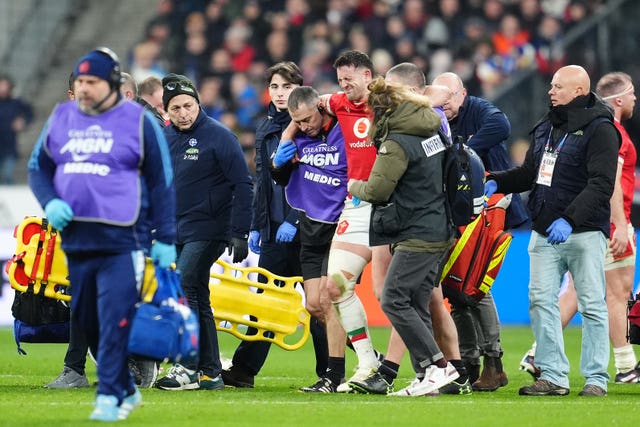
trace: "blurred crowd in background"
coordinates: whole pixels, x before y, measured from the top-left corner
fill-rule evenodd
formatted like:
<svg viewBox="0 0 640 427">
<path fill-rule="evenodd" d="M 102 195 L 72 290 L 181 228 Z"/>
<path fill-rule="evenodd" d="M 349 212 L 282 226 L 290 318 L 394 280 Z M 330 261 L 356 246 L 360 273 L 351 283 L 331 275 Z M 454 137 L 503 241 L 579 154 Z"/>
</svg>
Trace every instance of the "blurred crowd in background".
<svg viewBox="0 0 640 427">
<path fill-rule="evenodd" d="M 433 77 L 445 71 L 453 71 L 463 79 L 469 94 L 490 98 L 500 86 L 522 69 L 536 68 L 540 73 L 551 76 L 558 67 L 571 63 L 581 64 L 589 71 L 595 64 L 596 35 L 583 37 L 577 48 L 575 42 L 569 51 L 565 51 L 563 40 L 569 32 L 604 5 L 605 0 L 159 0 L 155 15 L 145 26 L 143 37 L 132 46 L 122 68 L 131 73 L 138 83 L 150 76 L 161 78 L 169 72 L 184 74 L 194 81 L 199 89 L 201 104 L 207 114 L 223 122 L 238 135 L 244 148 L 249 166 L 253 171 L 253 148 L 255 123 L 264 113 L 268 100 L 264 71 L 272 64 L 285 60 L 295 61 L 303 71 L 304 84 L 315 87 L 321 94 L 338 90 L 332 61 L 344 50 L 356 49 L 369 54 L 379 75 L 395 64 L 407 61 L 421 66 L 429 83 Z M 521 140 L 522 135 L 513 135 L 512 141 Z"/>
<path fill-rule="evenodd" d="M 569 0 L 299 0 L 160 0 L 155 17 L 147 24 L 144 38 L 132 47 L 129 59 L 131 73 L 138 82 L 151 75 L 161 77 L 168 72 L 181 72 L 197 83 L 203 108 L 211 116 L 224 122 L 238 134 L 244 147 L 252 147 L 255 122 L 264 112 L 268 100 L 263 74 L 267 67 L 281 60 L 294 60 L 303 71 L 304 83 L 326 93 L 337 90 L 333 60 L 341 51 L 354 49 L 370 54 L 379 75 L 395 64 L 406 61 L 420 65 L 429 80 L 437 74 L 449 70 L 461 75 L 470 94 L 488 97 L 502 83 L 521 68 L 536 67 L 542 73 L 551 74 L 559 67 L 568 63 L 589 64 L 589 49 L 565 52 L 560 42 L 568 31 L 597 10 L 603 1 Z"/>
</svg>

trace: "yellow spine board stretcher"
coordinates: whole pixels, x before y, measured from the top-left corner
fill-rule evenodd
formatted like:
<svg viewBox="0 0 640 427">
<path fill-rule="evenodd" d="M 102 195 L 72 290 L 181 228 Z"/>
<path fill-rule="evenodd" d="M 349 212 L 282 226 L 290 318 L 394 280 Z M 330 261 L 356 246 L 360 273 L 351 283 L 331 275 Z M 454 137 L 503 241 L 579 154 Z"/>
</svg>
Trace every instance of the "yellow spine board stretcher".
<svg viewBox="0 0 640 427">
<path fill-rule="evenodd" d="M 261 340 L 272 342 L 286 350 L 295 350 L 303 346 L 309 336 L 310 315 L 304 307 L 301 295 L 295 289 L 295 284 L 303 282 L 301 277 L 284 277 L 275 275 L 264 269 L 257 267 L 236 267 L 219 260 L 217 262 L 223 269 L 222 273 L 212 273 L 210 283 L 211 301 L 218 330 L 230 333 L 241 339 L 251 341 Z M 71 301 L 66 257 L 61 247 L 61 239 L 59 233 L 39 217 L 26 217 L 13 231 L 17 240 L 15 254 L 5 267 L 11 286 L 19 292 L 27 292 L 31 283 L 35 294 L 39 293 L 43 285 L 45 297 L 66 301 Z M 157 288 L 152 261 L 147 257 L 144 281 L 141 292 L 141 300 L 150 303 Z M 260 274 L 268 278 L 268 283 L 259 283 L 248 278 L 250 273 Z M 295 343 L 284 342 L 287 338 L 296 334 L 299 324 L 304 328 L 302 334 Z M 259 331 L 254 335 L 248 335 L 238 328 L 245 325 L 255 328 Z M 220 323 L 232 325 L 224 328 Z M 252 287 L 259 290 L 259 293 L 252 291 Z"/>
<path fill-rule="evenodd" d="M 28 292 L 29 284 L 33 286 L 33 292 L 37 294 L 41 293 L 41 288 L 44 287 L 44 296 L 55 299 L 67 301 L 71 300 L 68 290 L 69 283 L 66 257 L 61 248 L 61 241 L 59 233 L 49 225 L 47 221 L 37 217 L 26 217 L 14 230 L 14 236 L 17 240 L 16 245 L 16 251 L 13 257 L 7 262 L 5 270 L 8 275 L 11 286 L 19 292 Z"/>
<path fill-rule="evenodd" d="M 286 350 L 295 350 L 303 346 L 309 336 L 310 314 L 304 307 L 302 296 L 295 288 L 296 283 L 302 283 L 302 277 L 284 277 L 275 275 L 260 267 L 238 267 L 219 260 L 215 262 L 223 269 L 222 273 L 212 272 L 210 281 L 211 299 L 217 330 L 228 332 L 243 340 L 252 341 L 261 340 L 271 342 Z M 260 283 L 249 279 L 249 273 L 256 273 L 267 278 L 267 283 Z M 287 338 L 295 335 L 300 324 L 303 328 L 303 334 L 293 343 L 284 342 Z M 245 326 L 255 328 L 257 333 L 249 336 L 243 331 Z"/>
<path fill-rule="evenodd" d="M 69 290 L 68 270 L 65 254 L 61 247 L 61 239 L 59 233 L 46 222 L 41 217 L 26 217 L 14 230 L 14 236 L 17 240 L 15 254 L 8 262 L 5 269 L 8 275 L 11 286 L 19 292 L 27 292 L 31 283 L 33 287 L 33 292 L 37 294 L 41 292 L 41 288 L 44 287 L 44 297 L 70 302 L 71 298 Z M 141 299 L 145 302 L 150 302 L 157 288 L 154 268 L 151 259 L 147 258 L 141 294 Z"/>
</svg>

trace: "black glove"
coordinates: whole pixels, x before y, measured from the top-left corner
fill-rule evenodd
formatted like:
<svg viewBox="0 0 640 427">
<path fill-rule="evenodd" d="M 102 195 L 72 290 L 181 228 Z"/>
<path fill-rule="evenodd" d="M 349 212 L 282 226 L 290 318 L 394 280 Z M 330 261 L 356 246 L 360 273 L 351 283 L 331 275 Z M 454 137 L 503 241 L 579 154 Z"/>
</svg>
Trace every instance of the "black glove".
<svg viewBox="0 0 640 427">
<path fill-rule="evenodd" d="M 228 251 L 229 255 L 233 254 L 233 260 L 232 258 L 233 263 L 237 263 L 243 261 L 248 255 L 248 244 L 246 239 L 239 238 L 233 237 L 228 245 Z"/>
</svg>

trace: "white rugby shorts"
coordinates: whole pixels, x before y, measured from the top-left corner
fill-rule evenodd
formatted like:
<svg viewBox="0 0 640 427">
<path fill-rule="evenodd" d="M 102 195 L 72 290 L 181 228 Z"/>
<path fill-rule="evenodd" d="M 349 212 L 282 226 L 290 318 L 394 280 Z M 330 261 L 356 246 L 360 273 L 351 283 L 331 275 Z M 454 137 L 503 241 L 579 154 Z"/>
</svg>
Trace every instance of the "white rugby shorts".
<svg viewBox="0 0 640 427">
<path fill-rule="evenodd" d="M 358 206 L 354 206 L 352 199 L 348 196 L 345 200 L 345 205 L 339 219 L 333 239 L 333 241 L 337 241 L 369 246 L 369 235 L 370 219 L 372 208 L 370 203 L 361 200 Z"/>
</svg>

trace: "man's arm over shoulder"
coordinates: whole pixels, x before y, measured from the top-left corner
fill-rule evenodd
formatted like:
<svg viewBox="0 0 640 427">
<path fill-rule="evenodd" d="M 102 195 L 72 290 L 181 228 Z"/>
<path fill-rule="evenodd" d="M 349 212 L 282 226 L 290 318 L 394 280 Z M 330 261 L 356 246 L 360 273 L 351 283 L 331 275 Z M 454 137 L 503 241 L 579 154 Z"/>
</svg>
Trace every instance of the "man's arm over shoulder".
<svg viewBox="0 0 640 427">
<path fill-rule="evenodd" d="M 334 108 L 331 104 L 332 94 L 325 94 L 320 96 L 320 104 L 325 110 L 328 113 L 334 116 L 335 116 Z"/>
</svg>

